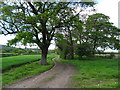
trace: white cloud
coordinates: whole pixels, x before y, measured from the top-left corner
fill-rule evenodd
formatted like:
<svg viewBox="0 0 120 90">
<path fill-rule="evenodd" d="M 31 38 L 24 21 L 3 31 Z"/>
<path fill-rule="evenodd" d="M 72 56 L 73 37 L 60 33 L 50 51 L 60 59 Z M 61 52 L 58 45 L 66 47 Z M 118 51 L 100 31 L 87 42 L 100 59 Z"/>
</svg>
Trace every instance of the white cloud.
<svg viewBox="0 0 120 90">
<path fill-rule="evenodd" d="M 99 13 L 102 13 L 110 17 L 110 22 L 114 23 L 114 25 L 118 27 L 118 3 L 120 0 L 99 0 L 97 5 L 97 9 Z"/>
<path fill-rule="evenodd" d="M 0 44 L 5 45 L 7 44 L 5 43 L 9 42 L 7 41 L 12 39 L 16 36 L 12 35 L 5 35 L 7 36 L 3 35 L 0 35 Z"/>
</svg>

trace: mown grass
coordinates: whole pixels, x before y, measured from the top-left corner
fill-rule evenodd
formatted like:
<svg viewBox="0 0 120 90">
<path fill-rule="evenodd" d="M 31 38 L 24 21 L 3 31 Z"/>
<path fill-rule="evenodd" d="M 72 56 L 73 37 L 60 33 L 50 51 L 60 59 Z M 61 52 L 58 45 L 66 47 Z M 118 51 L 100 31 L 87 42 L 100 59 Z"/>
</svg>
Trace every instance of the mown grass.
<svg viewBox="0 0 120 90">
<path fill-rule="evenodd" d="M 54 57 L 56 56 L 54 55 L 48 55 L 48 64 L 50 65 L 47 65 L 43 66 L 39 64 L 41 62 L 38 61 L 23 65 L 19 67 L 11 69 L 12 70 L 6 71 L 6 72 L 2 74 L 2 84 L 3 86 L 12 84 L 13 83 L 17 82 L 17 80 L 24 79 L 24 78 L 32 76 L 37 75 L 47 70 L 48 70 L 54 66 L 54 63 L 50 60 Z"/>
<path fill-rule="evenodd" d="M 14 67 L 20 66 L 20 65 L 32 62 L 38 60 L 40 60 L 41 56 L 39 55 L 21 55 L 17 56 L 5 57 L 3 57 L 1 61 L 0 59 L 0 65 L 2 65 L 2 69 L 1 67 L 0 70 L 4 71 L 10 69 Z"/>
<path fill-rule="evenodd" d="M 74 87 L 85 88 L 114 88 L 118 87 L 118 59 L 109 59 L 99 58 L 95 58 L 92 60 L 63 60 L 63 62 L 69 63 L 75 66 L 77 70 L 76 75 L 75 74 L 72 78 L 73 81 L 70 84 L 70 86 Z"/>
</svg>

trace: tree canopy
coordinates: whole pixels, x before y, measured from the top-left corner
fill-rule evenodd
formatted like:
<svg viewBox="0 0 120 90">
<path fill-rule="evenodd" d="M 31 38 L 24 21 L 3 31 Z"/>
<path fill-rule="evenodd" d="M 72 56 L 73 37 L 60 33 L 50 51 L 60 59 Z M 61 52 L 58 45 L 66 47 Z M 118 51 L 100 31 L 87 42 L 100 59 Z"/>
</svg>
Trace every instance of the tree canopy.
<svg viewBox="0 0 120 90">
<path fill-rule="evenodd" d="M 119 29 L 116 27 L 112 25 L 114 24 L 109 21 L 109 17 L 101 13 L 97 13 L 95 14 L 94 14 L 90 16 L 89 17 L 87 20 L 85 26 L 86 24 L 86 28 L 87 32 L 86 33 L 89 39 L 88 41 L 92 43 L 93 45 L 94 50 L 98 48 L 99 47 L 104 48 L 119 49 L 119 43 L 118 45 L 119 41 L 120 29 Z"/>
<path fill-rule="evenodd" d="M 92 11 L 95 12 L 94 4 L 96 3 L 92 2 L 0 2 L 0 23 L 1 33 L 5 35 L 11 34 L 15 34 L 15 38 L 9 41 L 9 45 L 15 44 L 18 42 L 22 42 L 23 45 L 34 43 L 35 44 L 40 48 L 42 52 L 42 56 L 41 63 L 43 65 L 47 65 L 46 56 L 47 58 L 48 49 L 51 43 L 51 39 L 52 41 L 55 36 L 57 46 L 58 46 L 62 53 L 60 54 L 64 56 L 64 57 L 68 57 L 71 59 L 75 58 L 74 57 L 74 51 L 75 47 L 78 43 L 82 45 L 84 43 L 90 43 L 90 46 L 91 44 L 93 48 L 92 52 L 93 51 L 97 50 L 98 47 L 105 48 L 109 47 L 115 49 L 119 49 L 119 39 L 120 29 L 116 28 L 110 21 L 109 23 L 109 17 L 103 14 L 99 13 L 98 13 L 91 15 L 88 14 L 86 15 L 80 13 L 83 12 L 88 8 L 92 8 L 90 12 Z M 78 12 L 75 8 L 79 8 Z"/>
<path fill-rule="evenodd" d="M 52 39 L 59 28 L 64 27 L 77 15 L 80 13 L 75 13 L 75 8 L 72 8 L 72 6 L 80 5 L 85 7 L 90 6 L 94 4 L 94 2 L 91 2 L 91 4 L 86 2 L 10 2 L 6 3 L 2 2 L 1 3 L 0 11 L 1 11 L 0 15 L 1 19 L 0 22 L 1 22 L 0 26 L 3 34 L 7 35 L 8 34 L 16 34 L 16 37 L 10 41 L 9 42 L 10 45 L 14 44 L 20 41 L 25 45 L 28 43 L 35 43 L 42 51 L 42 56 L 41 63 L 42 65 L 46 65 L 47 64 L 46 59 L 48 51 L 48 46 L 49 48 Z"/>
</svg>

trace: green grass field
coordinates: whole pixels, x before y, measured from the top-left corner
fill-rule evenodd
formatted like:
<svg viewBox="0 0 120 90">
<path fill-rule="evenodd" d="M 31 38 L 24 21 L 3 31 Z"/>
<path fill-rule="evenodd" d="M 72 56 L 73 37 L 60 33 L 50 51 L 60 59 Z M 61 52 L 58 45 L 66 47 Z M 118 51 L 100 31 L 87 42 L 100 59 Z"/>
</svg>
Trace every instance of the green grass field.
<svg viewBox="0 0 120 90">
<path fill-rule="evenodd" d="M 3 57 L 1 61 L 0 59 L 0 64 L 2 64 L 2 68 L 0 68 L 0 70 L 4 71 L 12 68 L 12 67 L 16 67 L 21 65 L 24 64 L 32 62 L 40 59 L 42 57 L 39 55 L 21 55 L 17 56 L 5 57 Z"/>
<path fill-rule="evenodd" d="M 39 61 L 37 61 L 30 63 L 19 66 L 21 67 L 14 68 L 3 73 L 2 76 L 2 84 L 3 86 L 8 85 L 9 85 L 16 82 L 17 80 L 24 79 L 24 78 L 32 76 L 37 75 L 47 70 L 48 70 L 54 66 L 54 63 L 50 60 L 54 57 L 55 57 L 54 53 L 53 55 L 48 55 L 48 64 L 50 65 L 41 66 L 39 63 Z M 33 58 L 34 60 L 37 58 Z M 35 54 L 33 57 L 36 56 Z M 27 61 L 27 58 L 26 59 Z"/>
<path fill-rule="evenodd" d="M 69 63 L 75 66 L 77 70 L 76 74 L 74 75 L 76 76 L 71 77 L 73 81 L 71 82 L 70 86 L 74 87 L 85 88 L 114 88 L 118 87 L 118 59 L 109 59 L 99 58 L 95 58 L 92 60 L 80 60 L 82 61 L 78 60 L 63 60 L 63 62 Z"/>
</svg>

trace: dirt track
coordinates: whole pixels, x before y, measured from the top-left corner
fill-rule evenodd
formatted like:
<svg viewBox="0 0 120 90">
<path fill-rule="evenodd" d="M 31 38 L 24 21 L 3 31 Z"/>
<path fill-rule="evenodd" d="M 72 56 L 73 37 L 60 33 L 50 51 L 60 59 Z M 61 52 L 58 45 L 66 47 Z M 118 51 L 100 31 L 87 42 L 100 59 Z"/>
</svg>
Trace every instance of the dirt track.
<svg viewBox="0 0 120 90">
<path fill-rule="evenodd" d="M 75 72 L 75 71 L 74 67 L 66 63 L 59 63 L 55 62 L 55 66 L 50 70 L 43 73 L 37 76 L 30 78 L 28 78 L 28 79 L 17 82 L 17 83 L 7 87 L 8 88 L 67 88 L 70 81 L 70 76 L 72 76 Z"/>
</svg>

